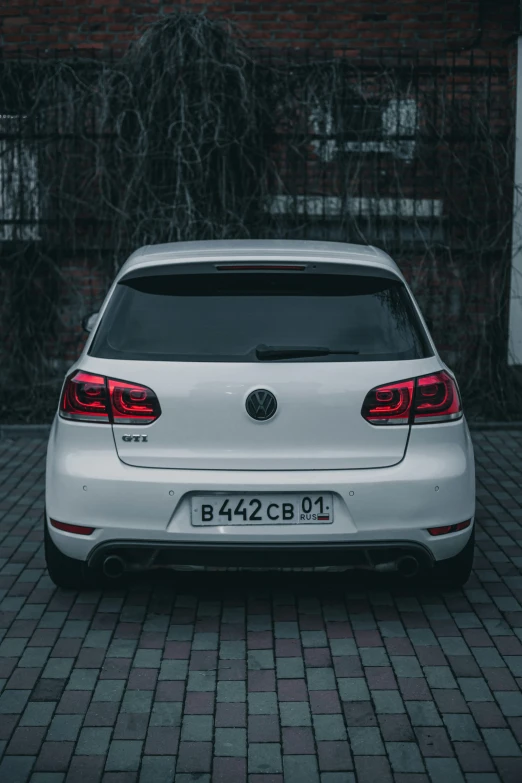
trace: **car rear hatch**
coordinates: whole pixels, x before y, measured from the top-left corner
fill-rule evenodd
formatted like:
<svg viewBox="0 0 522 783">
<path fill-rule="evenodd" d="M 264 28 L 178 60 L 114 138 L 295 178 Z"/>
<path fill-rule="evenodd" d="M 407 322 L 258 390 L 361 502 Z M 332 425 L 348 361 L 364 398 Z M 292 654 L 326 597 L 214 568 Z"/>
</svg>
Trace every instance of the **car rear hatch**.
<svg viewBox="0 0 522 783">
<path fill-rule="evenodd" d="M 157 395 L 162 411 L 157 421 L 144 427 L 113 424 L 116 448 L 121 461 L 134 466 L 166 468 L 272 470 L 376 468 L 393 465 L 404 457 L 409 431 L 409 425 L 381 427 L 369 424 L 360 414 L 366 393 L 377 385 L 414 376 L 433 368 L 432 353 L 406 288 L 393 273 L 383 268 L 338 264 L 168 264 L 135 271 L 118 282 L 88 354 L 96 360 L 97 372 L 150 387 Z M 263 410 L 267 391 L 275 398 L 275 410 Z M 246 404 L 254 392 L 254 406 Z"/>
</svg>

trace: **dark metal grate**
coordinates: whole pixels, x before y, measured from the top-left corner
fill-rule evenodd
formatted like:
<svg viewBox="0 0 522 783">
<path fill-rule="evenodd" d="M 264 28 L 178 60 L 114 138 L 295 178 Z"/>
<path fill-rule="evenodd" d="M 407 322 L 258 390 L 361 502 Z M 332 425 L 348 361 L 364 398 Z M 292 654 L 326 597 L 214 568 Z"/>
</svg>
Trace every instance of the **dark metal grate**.
<svg viewBox="0 0 522 783">
<path fill-rule="evenodd" d="M 53 55 L 25 54 L 0 60 L 0 270 L 3 294 L 0 321 L 7 335 L 3 374 L 16 379 L 39 377 L 51 381 L 80 348 L 79 317 L 99 302 L 115 269 L 138 245 L 166 241 L 228 237 L 285 237 L 374 243 L 393 254 L 414 288 L 446 360 L 461 373 L 464 393 L 476 397 L 483 379 L 497 377 L 505 364 L 507 289 L 511 227 L 513 135 L 508 60 L 471 52 L 425 53 L 396 50 L 283 52 L 279 50 L 243 50 L 232 42 L 221 51 L 220 59 L 164 60 L 162 74 L 154 77 L 136 61 L 90 52 Z M 179 109 L 187 101 L 184 121 Z"/>
</svg>

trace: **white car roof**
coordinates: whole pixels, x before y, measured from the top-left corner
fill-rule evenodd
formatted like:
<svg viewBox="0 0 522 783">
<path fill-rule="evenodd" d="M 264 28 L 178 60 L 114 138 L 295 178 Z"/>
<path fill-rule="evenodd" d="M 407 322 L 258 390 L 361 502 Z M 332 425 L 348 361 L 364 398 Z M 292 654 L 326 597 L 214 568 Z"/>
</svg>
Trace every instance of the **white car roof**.
<svg viewBox="0 0 522 783">
<path fill-rule="evenodd" d="M 130 256 L 121 269 L 118 277 L 133 269 L 163 264 L 210 260 L 305 260 L 321 262 L 355 263 L 359 265 L 384 268 L 402 276 L 395 262 L 383 251 L 372 246 L 335 242 L 296 240 L 218 240 L 183 242 L 177 242 L 145 246 L 138 249 Z"/>
</svg>

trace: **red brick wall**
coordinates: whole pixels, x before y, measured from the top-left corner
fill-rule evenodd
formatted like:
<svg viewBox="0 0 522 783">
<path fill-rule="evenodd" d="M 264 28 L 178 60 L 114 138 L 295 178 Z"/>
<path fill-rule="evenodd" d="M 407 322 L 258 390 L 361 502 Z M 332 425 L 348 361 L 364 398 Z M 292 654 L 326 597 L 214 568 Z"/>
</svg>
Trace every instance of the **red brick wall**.
<svg viewBox="0 0 522 783">
<path fill-rule="evenodd" d="M 181 0 L 176 4 L 154 0 L 13 0 L 7 0 L 0 15 L 0 43 L 5 50 L 44 48 L 124 48 L 149 24 L 162 15 L 181 9 L 192 12 L 202 12 L 214 18 L 228 19 L 238 24 L 252 43 L 261 46 L 302 47 L 336 47 L 345 46 L 361 48 L 370 46 L 428 48 L 458 47 L 470 44 L 483 28 L 479 47 L 491 51 L 502 47 L 506 38 L 514 33 L 518 25 L 517 0 L 367 0 L 321 0 L 314 2 L 303 0 L 219 0 L 213 3 L 202 0 Z"/>
</svg>

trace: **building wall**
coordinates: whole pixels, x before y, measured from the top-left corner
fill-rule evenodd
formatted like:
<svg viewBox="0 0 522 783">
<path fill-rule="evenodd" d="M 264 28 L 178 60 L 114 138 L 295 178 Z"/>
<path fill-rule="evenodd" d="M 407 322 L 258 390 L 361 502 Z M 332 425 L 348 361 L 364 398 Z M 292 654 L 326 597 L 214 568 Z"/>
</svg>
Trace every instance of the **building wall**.
<svg viewBox="0 0 522 783">
<path fill-rule="evenodd" d="M 509 165 L 509 142 L 511 90 L 505 54 L 514 52 L 518 17 L 518 0 L 321 0 L 312 3 L 305 0 L 216 0 L 182 0 L 176 5 L 153 0 L 6 0 L 0 13 L 0 47 L 6 59 L 22 57 L 33 52 L 83 50 L 124 52 L 150 24 L 167 14 L 183 10 L 236 24 L 248 43 L 258 48 L 340 50 L 347 47 L 368 59 L 367 51 L 375 47 L 428 53 L 421 61 L 428 64 L 446 62 L 450 69 L 456 64 L 467 72 L 455 78 L 440 77 L 435 90 L 449 89 L 463 105 L 464 117 L 471 102 L 466 95 L 480 95 L 480 90 L 470 91 L 471 78 L 480 79 L 488 98 L 488 121 L 493 132 L 507 135 L 506 154 L 497 160 L 501 183 L 511 181 L 501 168 Z M 425 313 L 433 318 L 435 339 L 450 365 L 461 372 L 461 386 L 467 394 L 466 380 L 481 392 L 480 378 L 496 377 L 492 354 L 505 356 L 504 333 L 506 252 L 495 250 L 471 261 L 458 255 L 437 251 L 440 242 L 432 241 L 421 250 L 395 255 L 419 298 Z M 50 387 L 46 381 L 58 379 L 65 366 L 77 357 L 85 338 L 80 328 L 81 317 L 99 306 L 109 281 L 90 255 L 72 251 L 54 258 L 43 252 L 37 274 L 26 275 L 33 288 L 16 284 L 33 262 L 22 246 L 9 269 L 18 271 L 10 286 L 6 270 L 0 282 L 0 291 L 24 291 L 25 300 L 11 298 L 11 309 L 5 307 L 2 317 L 14 338 L 4 347 L 4 371 L 9 359 L 21 366 L 19 334 L 28 334 L 30 360 L 38 361 L 35 343 L 49 365 L 42 387 L 34 380 L 34 399 L 42 399 Z M 376 192 L 363 193 L 388 199 L 400 191 L 385 187 L 388 169 L 402 171 L 399 181 L 408 202 L 417 197 L 416 216 L 424 200 L 431 197 L 431 180 L 441 181 L 441 171 L 436 167 L 424 167 L 422 157 L 384 155 L 382 141 L 370 141 L 380 168 Z M 509 214 L 509 200 L 499 188 L 486 198 L 490 173 L 486 166 L 480 177 L 468 166 L 469 178 L 455 165 L 455 183 L 437 195 L 445 218 L 466 204 L 457 188 L 471 183 L 471 205 L 484 205 L 484 217 L 467 229 L 478 236 L 488 223 L 487 204 L 502 203 Z M 311 144 L 301 171 L 308 193 L 339 200 L 335 169 L 329 178 L 323 176 L 327 161 L 317 169 L 318 153 Z M 45 291 L 55 294 L 59 317 L 51 336 L 41 334 L 39 318 L 47 318 Z M 33 318 L 33 331 L 28 330 L 23 316 L 34 313 L 33 301 L 42 302 L 43 314 Z M 19 416 L 41 422 L 48 410 L 41 407 L 29 412 L 23 409 Z M 463 52 L 461 56 L 432 57 L 431 51 Z M 501 75 L 489 79 L 491 60 L 495 67 L 502 62 Z M 0 253 L 16 252 L 0 239 Z M 486 71 L 484 75 L 469 76 L 477 64 Z M 20 147 L 14 146 L 11 159 L 19 161 Z M 508 220 L 498 228 L 508 238 Z M 485 155 L 477 155 L 477 165 L 490 161 Z M 4 127 L 10 117 L 4 102 Z M 460 165 L 469 158 L 462 153 L 457 159 Z M 418 184 L 411 194 L 408 188 L 413 180 Z M 342 175 L 346 182 L 346 158 Z M 301 193 L 298 181 L 294 192 Z M 2 147 L 4 160 L 10 159 Z M 32 176 L 29 157 L 29 182 Z"/>
<path fill-rule="evenodd" d="M 345 47 L 364 48 L 372 46 L 386 47 L 433 48 L 477 46 L 488 51 L 504 47 L 506 39 L 514 34 L 518 26 L 518 3 L 514 0 L 356 0 L 322 0 L 318 2 L 303 0 L 219 0 L 213 3 L 202 0 L 182 0 L 177 4 L 152 0 L 40 0 L 7 0 L 0 16 L 0 43 L 6 51 L 19 48 L 70 48 L 125 49 L 131 40 L 137 38 L 144 27 L 163 15 L 179 10 L 204 13 L 211 17 L 229 20 L 237 24 L 251 42 L 260 46 L 297 47 Z"/>
</svg>

